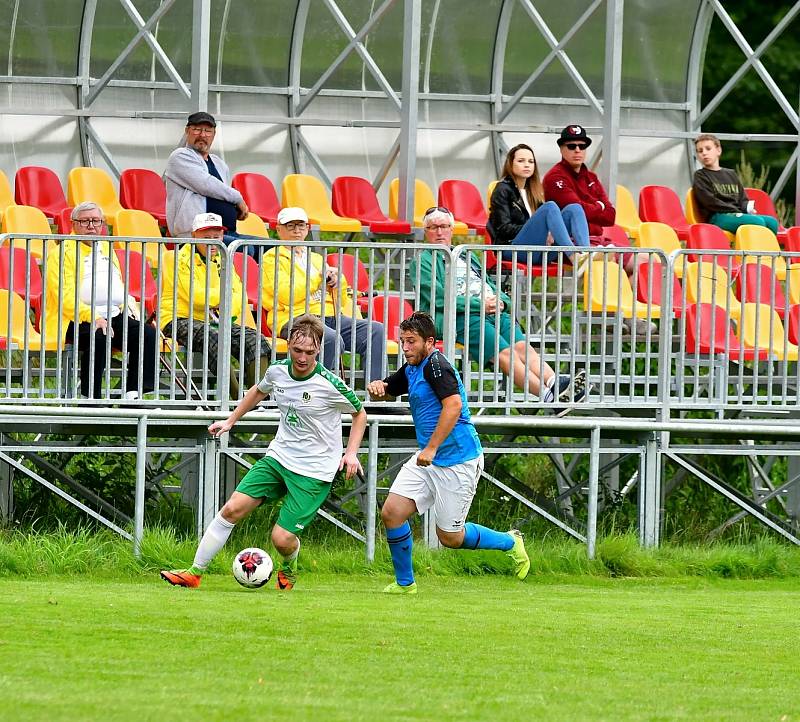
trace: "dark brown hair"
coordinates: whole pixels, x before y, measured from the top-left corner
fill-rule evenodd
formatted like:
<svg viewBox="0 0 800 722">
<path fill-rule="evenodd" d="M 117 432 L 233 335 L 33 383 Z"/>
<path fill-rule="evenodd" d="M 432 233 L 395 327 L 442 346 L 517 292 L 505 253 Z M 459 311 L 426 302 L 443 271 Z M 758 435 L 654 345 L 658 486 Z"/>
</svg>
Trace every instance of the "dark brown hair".
<svg viewBox="0 0 800 722">
<path fill-rule="evenodd" d="M 544 202 L 544 192 L 539 173 L 538 165 L 532 148 L 526 144 L 518 144 L 509 150 L 504 163 L 501 174 L 503 178 L 509 177 L 516 187 L 516 181 L 513 172 L 513 163 L 516 153 L 520 150 L 527 150 L 532 154 L 534 161 L 534 171 L 531 177 L 526 179 L 525 190 L 532 213 Z"/>
</svg>

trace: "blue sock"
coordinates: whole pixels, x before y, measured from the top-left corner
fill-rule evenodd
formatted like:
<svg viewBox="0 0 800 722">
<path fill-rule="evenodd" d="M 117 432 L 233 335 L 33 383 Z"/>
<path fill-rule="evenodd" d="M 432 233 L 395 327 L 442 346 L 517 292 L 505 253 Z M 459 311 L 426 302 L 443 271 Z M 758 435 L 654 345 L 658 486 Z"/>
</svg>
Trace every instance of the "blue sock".
<svg viewBox="0 0 800 722">
<path fill-rule="evenodd" d="M 392 529 L 386 529 L 386 534 L 395 572 L 396 582 L 401 586 L 407 586 L 414 583 L 414 578 L 412 564 L 412 551 L 413 541 L 411 529 L 408 520 L 399 527 Z"/>
<path fill-rule="evenodd" d="M 512 535 L 507 532 L 501 532 L 470 522 L 466 522 L 464 529 L 464 537 L 461 548 L 473 550 L 476 549 L 489 549 L 507 551 L 513 547 L 514 543 L 514 539 Z"/>
</svg>

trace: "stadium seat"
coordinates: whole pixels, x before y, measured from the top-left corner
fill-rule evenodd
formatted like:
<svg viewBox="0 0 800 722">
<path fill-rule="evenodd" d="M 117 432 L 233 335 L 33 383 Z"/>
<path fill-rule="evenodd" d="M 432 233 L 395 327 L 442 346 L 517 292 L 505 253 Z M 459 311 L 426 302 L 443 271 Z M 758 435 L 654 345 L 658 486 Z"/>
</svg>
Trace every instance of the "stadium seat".
<svg viewBox="0 0 800 722">
<path fill-rule="evenodd" d="M 795 344 L 800 344 L 800 305 L 793 305 L 789 307 L 785 321 L 787 326 L 788 338 L 789 341 Z"/>
<path fill-rule="evenodd" d="M 780 253 L 781 249 L 775 236 L 769 229 L 763 226 L 745 225 L 737 229 L 735 240 L 735 249 L 757 253 Z M 760 262 L 771 267 L 778 280 L 785 280 L 787 269 L 786 260 L 781 256 L 749 255 L 744 257 L 744 263 Z"/>
<path fill-rule="evenodd" d="M 491 213 L 491 200 L 494 190 L 496 186 L 499 182 L 499 180 L 495 180 L 490 182 L 487 188 L 487 204 L 486 202 L 487 213 Z"/>
<path fill-rule="evenodd" d="M 117 215 L 117 222 L 114 228 L 114 235 L 118 236 L 138 238 L 161 238 L 161 232 L 157 221 L 153 215 L 146 211 L 134 209 L 123 209 Z M 159 263 L 159 243 L 143 243 L 140 241 L 128 243 L 128 248 L 141 254 L 144 247 L 144 252 L 151 267 L 157 268 Z M 125 248 L 125 243 L 116 241 L 115 248 Z"/>
<path fill-rule="evenodd" d="M 701 303 L 687 305 L 685 313 L 686 338 L 684 348 L 684 353 L 690 355 L 699 353 L 704 354 L 723 354 L 728 356 L 733 360 L 751 361 L 755 359 L 757 354 L 760 359 L 766 359 L 767 355 L 765 351 L 757 352 L 753 349 L 746 349 L 741 345 L 729 318 L 724 309 L 715 304 Z"/>
<path fill-rule="evenodd" d="M 371 287 L 369 275 L 363 263 L 355 254 L 345 253 L 331 253 L 326 256 L 326 263 L 331 266 L 340 269 L 347 282 L 348 286 L 356 293 L 358 307 L 363 314 L 367 312 L 371 295 L 375 295 L 375 291 Z"/>
<path fill-rule="evenodd" d="M 642 187 L 639 196 L 639 215 L 643 222 L 660 222 L 672 227 L 680 240 L 684 241 L 688 239 L 689 223 L 685 215 L 678 195 L 670 188 L 663 186 L 650 185 Z"/>
<path fill-rule="evenodd" d="M 275 187 L 271 180 L 263 174 L 248 172 L 234 174 L 230 184 L 242 194 L 250 212 L 260 217 L 263 222 L 273 229 L 277 226 L 277 216 L 281 206 Z"/>
<path fill-rule="evenodd" d="M 37 208 L 30 206 L 20 206 L 14 205 L 6 208 L 2 221 L 2 233 L 27 233 L 45 235 L 53 234 L 51 228 L 44 213 Z M 29 248 L 30 254 L 40 259 L 42 258 L 46 241 L 38 238 L 27 239 L 23 238 L 15 238 L 11 245 L 22 249 Z M 7 241 L 2 245 L 7 245 Z"/>
<path fill-rule="evenodd" d="M 741 312 L 741 306 L 739 301 L 734 295 L 730 287 L 729 278 L 725 270 L 717 264 L 706 262 L 686 263 L 683 286 L 687 303 L 702 304 L 714 304 L 729 311 L 732 318 L 738 319 Z"/>
<path fill-rule="evenodd" d="M 61 211 L 68 206 L 60 180 L 54 171 L 46 167 L 34 166 L 24 166 L 18 169 L 15 178 L 15 199 L 17 204 L 36 207 L 44 213 L 47 218 L 56 219 Z"/>
<path fill-rule="evenodd" d="M 691 250 L 728 251 L 732 250 L 729 238 L 733 234 L 726 234 L 719 226 L 703 223 L 697 223 L 690 226 L 686 247 Z M 718 255 L 691 253 L 686 255 L 690 262 L 700 261 L 717 263 L 725 269 L 731 277 L 738 274 L 741 263 L 741 258 L 730 255 Z"/>
<path fill-rule="evenodd" d="M 0 337 L 6 341 L 6 345 L 11 344 L 28 351 L 39 351 L 43 349 L 41 335 L 34 327 L 27 313 L 25 300 L 20 296 L 12 291 L 0 288 Z M 57 347 L 54 342 L 51 348 Z M 44 350 L 52 350 L 46 346 Z"/>
<path fill-rule="evenodd" d="M 777 211 L 771 196 L 763 190 L 754 188 L 745 188 L 745 192 L 749 200 L 753 200 L 755 204 L 755 213 L 759 215 L 765 215 L 770 216 L 779 221 L 779 226 L 777 235 L 778 241 L 781 246 L 785 245 L 787 237 L 787 229 L 781 225 L 777 215 Z"/>
<path fill-rule="evenodd" d="M 690 225 L 690 232 L 692 225 L 699 224 L 706 224 L 707 220 L 700 210 L 694 198 L 693 188 L 689 188 L 686 195 L 685 212 L 686 218 Z M 728 240 L 729 245 L 733 243 L 735 234 L 718 228 Z"/>
<path fill-rule="evenodd" d="M 362 231 L 362 225 L 360 221 L 354 218 L 342 217 L 334 213 L 329 201 L 327 193 L 323 184 L 320 180 L 312 176 L 303 174 L 290 174 L 284 178 L 282 186 L 282 207 L 295 206 L 304 208 L 312 224 L 318 225 L 321 231 L 348 233 L 357 233 Z"/>
<path fill-rule="evenodd" d="M 29 298 L 31 308 L 34 312 L 38 321 L 41 310 L 41 302 L 43 290 L 43 282 L 40 269 L 33 255 L 28 256 L 24 248 L 3 245 L 0 249 L 0 288 L 12 291 L 24 298 Z"/>
<path fill-rule="evenodd" d="M 332 187 L 332 207 L 334 212 L 341 216 L 356 218 L 364 225 L 369 227 L 371 234 L 406 235 L 411 235 L 411 225 L 408 221 L 393 220 L 384 214 L 380 207 L 375 190 L 368 180 L 355 176 L 340 176 L 334 180 Z"/>
<path fill-rule="evenodd" d="M 133 168 L 122 171 L 120 178 L 120 204 L 127 209 L 143 211 L 148 213 L 154 217 L 160 226 L 166 227 L 166 189 L 161 177 L 155 172 L 148 169 Z"/>
<path fill-rule="evenodd" d="M 660 307 L 651 301 L 649 306 L 647 301 L 634 301 L 634 294 L 627 275 L 619 264 L 613 261 L 601 260 L 592 262 L 584 274 L 583 292 L 584 310 L 599 313 L 605 311 L 609 313 L 617 313 L 626 318 L 634 317 L 655 319 L 660 317 Z"/>
<path fill-rule="evenodd" d="M 65 235 L 70 235 L 73 231 L 71 217 L 72 207 L 67 207 L 62 210 L 54 220 L 58 234 Z"/>
<path fill-rule="evenodd" d="M 798 361 L 798 346 L 787 339 L 784 327 L 778 314 L 767 305 L 755 303 L 747 303 L 743 305 L 739 332 L 740 342 L 747 348 L 765 350 L 778 360 L 793 361 Z"/>
<path fill-rule="evenodd" d="M 400 336 L 399 325 L 401 321 L 411 316 L 414 310 L 410 302 L 397 295 L 378 295 L 371 298 L 372 315 L 373 319 L 384 324 L 387 340 L 386 354 L 393 355 L 399 353 L 400 345 Z"/>
<path fill-rule="evenodd" d="M 67 199 L 70 206 L 74 207 L 83 201 L 91 201 L 97 204 L 102 210 L 108 224 L 113 226 L 118 212 L 124 209 L 120 203 L 111 177 L 102 169 L 90 167 L 75 167 L 68 172 Z"/>
<path fill-rule="evenodd" d="M 115 252 L 119 261 L 123 280 L 127 285 L 128 294 L 142 303 L 147 317 L 151 317 L 155 312 L 158 293 L 158 287 L 147 259 L 143 259 L 142 254 L 136 251 L 116 248 Z"/>
<path fill-rule="evenodd" d="M 660 249 L 668 256 L 673 252 L 682 248 L 681 244 L 674 229 L 667 224 L 659 222 L 644 222 L 640 225 L 638 238 L 636 240 L 639 247 L 643 248 Z M 683 275 L 683 270 L 686 258 L 683 254 L 676 257 L 674 267 L 675 273 L 680 279 Z"/>
<path fill-rule="evenodd" d="M 787 229 L 787 235 L 784 247 L 784 250 L 788 252 L 800 253 L 800 226 L 793 226 Z M 790 263 L 799 263 L 800 259 L 795 258 L 790 260 Z"/>
<path fill-rule="evenodd" d="M 248 302 L 253 309 L 257 309 L 261 302 L 261 294 L 259 290 L 261 273 L 259 263 L 250 255 L 240 251 L 232 254 L 234 267 L 235 270 L 240 279 L 244 284 Z"/>
<path fill-rule="evenodd" d="M 783 284 L 776 279 L 768 265 L 755 263 L 747 263 L 742 267 L 742 271 L 736 279 L 736 296 L 743 303 L 758 303 L 770 306 L 783 318 L 786 314 L 788 306 L 783 289 Z"/>
<path fill-rule="evenodd" d="M 16 205 L 8 178 L 4 172 L 0 171 L 0 216 L 4 216 L 7 207 Z"/>
<path fill-rule="evenodd" d="M 483 236 L 486 232 L 486 226 L 488 222 L 488 215 L 483 203 L 480 192 L 473 184 L 466 180 L 442 180 L 438 190 L 438 204 L 450 210 L 453 214 L 455 219 L 464 223 L 478 234 Z"/>
<path fill-rule="evenodd" d="M 664 290 L 661 263 L 655 259 L 652 264 L 646 261 L 641 261 L 637 264 L 635 273 L 637 298 L 640 302 L 653 304 L 663 309 Z M 675 317 L 679 317 L 683 311 L 682 290 L 679 279 L 672 273 L 672 312 Z"/>
<path fill-rule="evenodd" d="M 796 266 L 790 266 L 787 271 L 786 282 L 788 289 L 788 297 L 789 303 L 793 305 L 800 304 L 800 266 L 794 265 Z"/>
<path fill-rule="evenodd" d="M 425 211 L 438 205 L 429 186 L 423 181 L 415 179 L 413 222 L 414 227 L 422 227 Z M 399 218 L 398 206 L 399 202 L 399 179 L 395 178 L 390 182 L 389 191 L 389 216 L 394 219 Z M 469 235 L 469 227 L 464 223 L 456 221 L 454 225 L 453 235 Z"/>
<path fill-rule="evenodd" d="M 624 229 L 628 236 L 634 240 L 638 238 L 639 230 L 641 222 L 633 196 L 629 189 L 622 185 L 617 185 L 616 190 L 616 224 Z"/>
<path fill-rule="evenodd" d="M 258 214 L 254 212 L 250 212 L 244 220 L 237 220 L 236 228 L 238 233 L 245 234 L 267 239 L 270 237 L 265 223 Z"/>
</svg>

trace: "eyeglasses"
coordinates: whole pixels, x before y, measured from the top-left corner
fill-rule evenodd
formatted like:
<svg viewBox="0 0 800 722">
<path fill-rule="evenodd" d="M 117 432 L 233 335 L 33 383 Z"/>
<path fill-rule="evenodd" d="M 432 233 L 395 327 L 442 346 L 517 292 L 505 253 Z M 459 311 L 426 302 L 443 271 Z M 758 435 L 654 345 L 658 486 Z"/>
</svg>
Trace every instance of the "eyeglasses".
<svg viewBox="0 0 800 722">
<path fill-rule="evenodd" d="M 199 135 L 213 135 L 215 132 L 215 128 L 211 127 L 201 126 L 189 126 L 188 129 L 192 132 Z"/>
<path fill-rule="evenodd" d="M 73 219 L 73 223 L 74 223 L 83 228 L 89 228 L 93 227 L 98 228 L 102 226 L 104 222 L 103 219 L 95 218 L 91 218 L 87 219 Z"/>
<path fill-rule="evenodd" d="M 447 207 L 436 206 L 427 209 L 424 214 L 425 217 L 435 212 L 439 212 L 447 214 L 452 215 L 451 211 Z"/>
<path fill-rule="evenodd" d="M 565 145 L 567 149 L 574 151 L 577 150 L 584 151 L 588 147 L 586 144 L 572 143 L 566 143 Z"/>
<path fill-rule="evenodd" d="M 436 224 L 438 225 L 425 226 L 425 231 L 437 232 L 442 231 L 449 230 L 453 227 L 448 224 Z"/>
<path fill-rule="evenodd" d="M 308 223 L 301 221 L 297 221 L 295 222 L 291 222 L 282 224 L 288 231 L 293 232 L 297 230 L 303 230 L 307 227 Z"/>
</svg>

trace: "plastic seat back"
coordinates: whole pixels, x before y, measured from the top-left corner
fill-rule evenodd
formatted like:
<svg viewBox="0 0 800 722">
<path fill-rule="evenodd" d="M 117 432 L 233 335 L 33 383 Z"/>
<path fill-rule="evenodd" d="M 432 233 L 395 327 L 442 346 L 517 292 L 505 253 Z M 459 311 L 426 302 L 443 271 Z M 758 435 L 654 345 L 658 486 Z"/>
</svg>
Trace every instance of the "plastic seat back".
<svg viewBox="0 0 800 722">
<path fill-rule="evenodd" d="M 133 209 L 124 209 L 117 214 L 117 222 L 114 228 L 114 235 L 119 236 L 139 238 L 161 238 L 161 232 L 157 220 L 149 212 Z M 158 255 L 159 244 L 153 243 L 144 243 L 140 242 L 129 242 L 128 247 L 139 253 L 143 252 L 152 267 L 158 267 L 159 260 Z M 125 244 L 121 242 L 115 242 L 115 248 L 124 248 Z"/>
<path fill-rule="evenodd" d="M 155 172 L 149 169 L 132 168 L 122 171 L 120 178 L 120 202 L 123 208 L 143 211 L 152 215 L 161 226 L 166 226 L 166 188 L 160 176 Z"/>
<path fill-rule="evenodd" d="M 639 247 L 646 248 L 661 249 L 668 257 L 673 251 L 680 250 L 682 247 L 677 234 L 675 230 L 667 224 L 659 222 L 643 222 L 640 226 L 637 241 Z M 680 256 L 676 258 L 675 267 L 675 271 L 678 276 L 682 277 L 685 260 L 685 256 Z"/>
<path fill-rule="evenodd" d="M 721 228 L 707 223 L 697 223 L 690 226 L 686 247 L 693 250 L 730 251 L 732 247 L 729 238 Z M 688 259 L 693 262 L 698 260 L 718 263 L 724 267 L 734 269 L 738 269 L 741 263 L 741 259 L 737 257 L 692 253 L 687 255 Z"/>
<path fill-rule="evenodd" d="M 741 307 L 740 303 L 731 290 L 728 274 L 719 264 L 704 262 L 686 263 L 683 281 L 683 286 L 687 303 L 703 303 L 717 305 L 729 312 L 733 318 L 738 318 L 741 312 Z"/>
<path fill-rule="evenodd" d="M 634 303 L 634 294 L 627 275 L 617 262 L 601 260 L 592 262 L 584 274 L 583 293 L 585 310 L 598 313 L 605 311 L 609 313 L 617 313 L 626 318 L 630 318 L 635 315 L 642 318 L 658 318 L 660 314 L 660 307 L 644 302 Z"/>
<path fill-rule="evenodd" d="M 37 208 L 30 206 L 19 206 L 15 205 L 8 207 L 3 215 L 2 226 L 2 233 L 13 233 L 52 234 L 51 228 L 44 213 Z M 29 248 L 31 255 L 42 258 L 45 240 L 34 238 L 29 239 L 17 238 L 12 240 L 11 245 L 22 249 Z"/>
<path fill-rule="evenodd" d="M 695 200 L 693 189 L 689 188 L 686 194 L 685 203 L 685 216 L 690 225 L 694 224 L 705 223 L 706 220 Z"/>
<path fill-rule="evenodd" d="M 332 185 L 332 208 L 337 215 L 358 219 L 363 225 L 369 226 L 371 232 L 377 234 L 407 235 L 411 234 L 411 224 L 406 221 L 394 220 L 385 215 L 380 207 L 376 192 L 369 181 L 364 178 L 356 176 L 340 176 L 335 179 Z"/>
<path fill-rule="evenodd" d="M 70 170 L 68 175 L 67 194 L 67 199 L 70 206 L 74 207 L 82 202 L 89 201 L 96 203 L 102 210 L 109 225 L 115 224 L 116 214 L 123 208 L 119 201 L 112 179 L 105 171 L 99 168 L 87 167 L 77 167 Z"/>
<path fill-rule="evenodd" d="M 788 302 L 793 305 L 800 304 L 800 266 L 790 266 L 787 271 L 786 282 L 788 289 Z"/>
<path fill-rule="evenodd" d="M 242 194 L 251 213 L 258 215 L 269 227 L 274 229 L 277 224 L 277 218 L 281 205 L 274 185 L 268 177 L 262 174 L 250 172 L 245 172 L 234 174 L 231 185 Z"/>
<path fill-rule="evenodd" d="M 12 291 L 0 288 L 0 337 L 22 349 L 30 351 L 37 351 L 41 349 L 42 345 L 41 337 L 34 327 L 27 313 L 26 304 L 22 297 Z"/>
<path fill-rule="evenodd" d="M 763 264 L 749 263 L 743 266 L 741 272 L 736 280 L 737 296 L 742 303 L 757 303 L 770 306 L 783 318 L 786 314 L 788 305 L 783 290 L 783 284 L 776 279 L 769 266 Z"/>
<path fill-rule="evenodd" d="M 58 234 L 65 235 L 73 234 L 73 228 L 71 219 L 72 207 L 67 207 L 62 210 L 54 220 Z"/>
<path fill-rule="evenodd" d="M 423 181 L 415 179 L 413 222 L 414 227 L 422 227 L 425 211 L 438 205 L 430 187 Z M 389 191 L 389 216 L 396 220 L 399 216 L 399 179 L 395 178 L 390 182 Z M 453 235 L 467 235 L 470 229 L 464 222 L 455 221 Z"/>
<path fill-rule="evenodd" d="M 798 357 L 798 346 L 785 338 L 785 329 L 778 314 L 767 305 L 755 303 L 745 303 L 742 308 L 742 315 L 739 327 L 740 333 L 740 340 L 746 348 L 765 350 L 779 360 L 796 361 Z"/>
<path fill-rule="evenodd" d="M 686 334 L 684 353 L 688 355 L 705 354 L 724 354 L 734 359 L 751 360 L 756 356 L 752 349 L 746 351 L 742 348 L 730 319 L 723 308 L 714 304 L 701 303 L 688 305 L 685 312 Z M 758 355 L 763 359 L 767 355 L 762 352 Z"/>
<path fill-rule="evenodd" d="M 282 186 L 282 207 L 293 206 L 304 208 L 312 224 L 319 225 L 321 231 L 342 232 L 347 233 L 360 232 L 362 228 L 361 222 L 355 218 L 341 217 L 335 214 L 331 206 L 323 183 L 315 177 L 303 174 L 290 174 L 284 178 Z"/>
<path fill-rule="evenodd" d="M 27 296 L 30 300 L 31 307 L 38 316 L 41 306 L 41 301 L 43 290 L 43 282 L 40 269 L 33 255 L 28 255 L 24 249 L 19 247 L 12 248 L 4 244 L 0 249 L 0 288 L 12 291 L 24 298 Z"/>
<path fill-rule="evenodd" d="M 756 252 L 780 253 L 781 249 L 776 237 L 769 229 L 763 226 L 745 225 L 737 229 L 734 245 L 737 250 Z M 785 278 L 787 270 L 786 261 L 783 257 L 773 257 L 758 255 L 749 255 L 744 257 L 744 263 L 755 263 L 759 262 L 772 267 L 774 273 L 781 281 Z"/>
<path fill-rule="evenodd" d="M 491 213 L 491 201 L 493 193 L 496 187 L 500 180 L 496 180 L 490 182 L 487 188 L 487 204 L 486 202 L 487 213 Z"/>
<path fill-rule="evenodd" d="M 123 282 L 127 284 L 128 293 L 134 298 L 142 303 L 148 317 L 155 313 L 155 306 L 158 293 L 158 287 L 147 259 L 143 257 L 141 253 L 131 250 L 116 248 L 115 252 L 119 261 Z"/>
<path fill-rule="evenodd" d="M 39 166 L 23 166 L 17 172 L 15 178 L 15 199 L 17 204 L 31 206 L 38 208 L 49 218 L 55 219 L 62 210 L 68 206 L 60 180 L 54 171 L 48 168 Z"/>
<path fill-rule="evenodd" d="M 626 187 L 622 185 L 617 185 L 616 190 L 616 224 L 622 227 L 629 236 L 634 239 L 638 238 L 639 228 L 641 222 L 634 198 L 630 190 Z"/>
<path fill-rule="evenodd" d="M 767 215 L 772 217 L 778 219 L 776 207 L 770 195 L 762 189 L 752 188 L 745 188 L 745 192 L 749 200 L 755 201 L 755 213 L 761 215 Z"/>
<path fill-rule="evenodd" d="M 247 297 L 247 301 L 253 308 L 257 309 L 261 303 L 261 295 L 259 287 L 261 274 L 258 262 L 253 257 L 246 253 L 240 251 L 233 253 L 233 262 L 235 271 L 243 283 Z"/>
<path fill-rule="evenodd" d="M 795 344 L 800 344 L 800 305 L 793 305 L 788 310 L 786 318 L 786 322 L 789 341 Z"/>
<path fill-rule="evenodd" d="M 480 192 L 473 184 L 467 181 L 450 179 L 442 181 L 438 190 L 438 204 L 449 209 L 457 220 L 462 222 L 481 235 L 485 233 L 488 220 L 488 215 L 483 203 Z"/>
<path fill-rule="evenodd" d="M 636 265 L 636 289 L 637 299 L 644 304 L 649 303 L 663 309 L 666 294 L 663 281 L 661 263 L 657 262 L 649 263 L 645 261 Z M 678 278 L 671 273 L 672 289 L 672 312 L 676 317 L 681 315 L 683 311 L 682 289 Z"/>
<path fill-rule="evenodd" d="M 663 186 L 649 185 L 644 187 L 640 190 L 639 201 L 639 213 L 642 221 L 663 223 L 672 227 L 682 241 L 688 237 L 689 224 L 685 215 L 678 195 L 670 188 Z"/>
<path fill-rule="evenodd" d="M 16 205 L 13 193 L 8 178 L 4 172 L 0 170 L 0 215 L 4 215 L 7 207 Z"/>
<path fill-rule="evenodd" d="M 269 234 L 265 223 L 257 213 L 252 212 L 243 220 L 237 220 L 236 228 L 238 233 L 243 234 L 252 235 L 261 238 L 269 238 Z"/>
<path fill-rule="evenodd" d="M 372 314 L 374 319 L 383 323 L 386 331 L 387 339 L 395 342 L 399 344 L 399 325 L 401 321 L 411 316 L 414 310 L 410 302 L 396 295 L 378 295 L 371 299 Z"/>
</svg>

